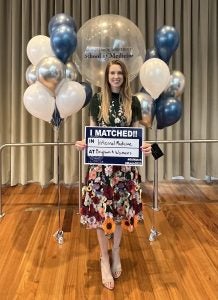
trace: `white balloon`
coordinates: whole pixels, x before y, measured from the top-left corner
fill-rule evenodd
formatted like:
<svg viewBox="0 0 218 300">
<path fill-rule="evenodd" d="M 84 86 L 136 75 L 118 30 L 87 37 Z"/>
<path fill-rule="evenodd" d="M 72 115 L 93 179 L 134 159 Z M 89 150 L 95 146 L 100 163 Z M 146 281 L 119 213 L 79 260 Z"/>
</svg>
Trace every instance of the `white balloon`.
<svg viewBox="0 0 218 300">
<path fill-rule="evenodd" d="M 140 70 L 140 74 L 139 75 L 141 83 L 146 91 L 151 95 L 153 99 L 157 99 L 162 92 L 164 91 L 168 84 L 170 79 L 170 73 L 169 68 L 165 62 L 160 59 L 156 58 L 152 58 L 145 61 Z"/>
<path fill-rule="evenodd" d="M 56 101 L 56 105 L 61 117 L 61 118 L 65 118 L 69 116 L 74 113 L 78 112 L 83 106 L 85 102 L 86 98 L 86 93 L 84 88 L 80 83 L 66 79 L 60 83 L 60 85 L 57 89 Z"/>
<path fill-rule="evenodd" d="M 50 40 L 50 38 L 46 36 L 42 35 L 38 35 L 36 36 L 35 36 L 28 42 L 27 47 L 27 55 L 29 59 L 33 65 L 37 65 L 41 59 L 46 57 L 55 56 L 55 55 L 51 47 Z"/>
<path fill-rule="evenodd" d="M 44 86 L 39 82 L 38 81 L 28 87 L 24 93 L 23 99 L 24 105 L 28 112 L 32 114 L 34 116 L 45 121 L 49 122 L 52 120 L 52 116 L 55 108 L 55 100 L 53 96 L 52 98 L 51 92 Z"/>
</svg>

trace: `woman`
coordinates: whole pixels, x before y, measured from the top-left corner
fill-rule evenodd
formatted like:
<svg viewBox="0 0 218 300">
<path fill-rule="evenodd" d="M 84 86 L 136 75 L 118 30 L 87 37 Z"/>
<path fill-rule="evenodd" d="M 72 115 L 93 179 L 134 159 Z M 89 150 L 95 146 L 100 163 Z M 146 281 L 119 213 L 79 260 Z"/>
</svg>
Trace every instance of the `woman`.
<svg viewBox="0 0 218 300">
<path fill-rule="evenodd" d="M 101 255 L 101 266 L 102 282 L 105 287 L 109 289 L 114 289 L 114 279 L 120 277 L 122 270 L 119 252 L 122 233 L 122 227 L 132 231 L 137 222 L 143 219 L 142 213 L 141 190 L 139 185 L 140 181 L 140 176 L 136 167 L 126 166 L 114 166 L 90 165 L 82 193 L 81 223 L 86 224 L 88 228 L 97 228 L 97 235 L 99 243 Z M 101 93 L 95 94 L 90 103 L 90 126 L 137 127 L 142 117 L 140 103 L 136 97 L 132 96 L 126 67 L 124 63 L 118 60 L 113 60 L 108 62 L 106 67 L 104 81 L 105 83 Z M 108 237 L 113 236 L 112 259 L 111 267 L 108 252 Z M 145 143 L 140 149 L 147 155 L 151 153 L 151 145 Z M 76 146 L 78 150 L 83 150 L 86 146 L 85 141 L 77 141 Z"/>
</svg>

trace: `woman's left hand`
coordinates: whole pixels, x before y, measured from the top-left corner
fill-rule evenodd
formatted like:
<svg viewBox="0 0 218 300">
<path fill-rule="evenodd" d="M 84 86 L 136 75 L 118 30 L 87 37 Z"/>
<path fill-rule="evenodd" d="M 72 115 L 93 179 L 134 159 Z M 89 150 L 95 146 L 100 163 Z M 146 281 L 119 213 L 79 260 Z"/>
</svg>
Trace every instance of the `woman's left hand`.
<svg viewBox="0 0 218 300">
<path fill-rule="evenodd" d="M 145 155 L 145 156 L 149 156 L 147 155 L 151 154 L 151 144 L 144 142 L 143 141 L 143 145 L 140 147 L 142 151 Z"/>
</svg>

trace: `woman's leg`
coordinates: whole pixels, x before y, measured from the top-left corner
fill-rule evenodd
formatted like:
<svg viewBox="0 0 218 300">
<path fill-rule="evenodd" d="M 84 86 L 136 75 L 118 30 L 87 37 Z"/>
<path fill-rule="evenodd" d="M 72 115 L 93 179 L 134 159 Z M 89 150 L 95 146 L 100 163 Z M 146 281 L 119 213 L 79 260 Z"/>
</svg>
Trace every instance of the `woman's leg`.
<svg viewBox="0 0 218 300">
<path fill-rule="evenodd" d="M 119 278 L 122 272 L 120 257 L 120 244 L 122 236 L 122 229 L 121 225 L 116 225 L 116 228 L 114 234 L 113 240 L 112 255 L 112 274 L 114 278 Z"/>
<path fill-rule="evenodd" d="M 97 235 L 101 253 L 101 266 L 102 282 L 105 287 L 109 289 L 113 289 L 114 287 L 114 281 L 111 273 L 109 257 L 108 252 L 108 239 L 105 235 L 104 231 L 102 229 L 98 228 L 97 231 Z"/>
</svg>

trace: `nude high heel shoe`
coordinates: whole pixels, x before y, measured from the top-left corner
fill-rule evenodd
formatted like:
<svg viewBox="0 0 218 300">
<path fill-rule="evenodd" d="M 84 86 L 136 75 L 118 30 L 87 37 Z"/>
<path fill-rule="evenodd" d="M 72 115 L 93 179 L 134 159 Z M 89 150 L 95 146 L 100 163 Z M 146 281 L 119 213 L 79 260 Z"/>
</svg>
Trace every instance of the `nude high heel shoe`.
<svg viewBox="0 0 218 300">
<path fill-rule="evenodd" d="M 120 225 L 117 225 L 115 230 L 113 239 L 112 256 L 112 269 L 111 267 L 113 277 L 116 279 L 120 277 L 122 272 L 121 262 L 120 257 L 120 246 L 122 235 L 122 229 Z"/>
<path fill-rule="evenodd" d="M 110 267 L 109 256 L 107 257 L 101 257 L 100 260 L 101 270 L 102 282 L 105 287 L 110 290 L 113 290 L 114 288 L 114 281 L 113 276 L 112 276 Z"/>
<path fill-rule="evenodd" d="M 104 233 L 102 229 L 97 229 L 97 235 L 99 243 L 101 255 L 100 260 L 101 270 L 102 282 L 105 287 L 110 290 L 112 290 L 114 287 L 114 280 L 112 274 L 111 275 L 110 262 L 108 252 L 108 240 Z"/>
<path fill-rule="evenodd" d="M 120 249 L 120 247 L 116 248 L 112 248 L 112 269 L 111 267 L 113 278 L 115 278 L 116 279 L 120 277 L 122 272 L 121 262 L 119 253 Z"/>
</svg>

